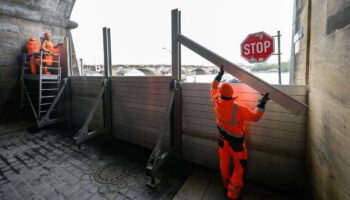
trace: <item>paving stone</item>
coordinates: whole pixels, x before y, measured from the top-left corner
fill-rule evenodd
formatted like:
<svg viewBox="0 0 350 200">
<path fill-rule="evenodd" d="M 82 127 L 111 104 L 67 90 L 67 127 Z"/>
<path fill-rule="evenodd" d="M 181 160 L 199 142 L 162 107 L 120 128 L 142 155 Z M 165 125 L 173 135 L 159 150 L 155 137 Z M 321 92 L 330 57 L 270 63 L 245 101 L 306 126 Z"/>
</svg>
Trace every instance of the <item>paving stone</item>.
<svg viewBox="0 0 350 200">
<path fill-rule="evenodd" d="M 91 195 L 91 194 L 83 190 L 77 190 L 77 191 L 67 196 L 67 199 L 69 200 L 84 199 L 88 199 Z"/>
<path fill-rule="evenodd" d="M 79 190 L 80 189 L 80 185 L 76 185 L 72 186 L 67 190 L 63 192 L 64 196 L 68 196 L 73 193 Z"/>
<path fill-rule="evenodd" d="M 112 200 L 116 199 L 119 195 L 120 196 L 118 192 L 110 192 L 104 195 L 107 199 Z"/>
<path fill-rule="evenodd" d="M 89 187 L 88 191 L 91 193 L 96 193 L 98 191 L 98 187 L 93 185 L 89 185 Z"/>
<path fill-rule="evenodd" d="M 106 186 L 102 186 L 98 187 L 98 193 L 103 194 L 107 192 L 108 191 L 108 187 Z"/>
<path fill-rule="evenodd" d="M 19 185 L 15 188 L 20 195 L 23 199 L 27 199 L 31 196 L 35 194 L 35 193 L 32 188 L 28 185 L 24 183 L 20 184 L 22 185 Z"/>
<path fill-rule="evenodd" d="M 90 196 L 90 200 L 108 200 L 106 198 L 98 194 L 93 195 L 91 198 Z"/>
<path fill-rule="evenodd" d="M 122 195 L 118 195 L 114 200 L 128 200 L 130 199 Z"/>
<path fill-rule="evenodd" d="M 33 195 L 29 197 L 29 199 L 34 200 L 45 200 L 45 198 L 44 197 L 37 194 L 33 194 Z"/>
<path fill-rule="evenodd" d="M 64 196 L 56 196 L 58 197 L 50 198 L 48 199 L 52 200 L 65 200 Z"/>
<path fill-rule="evenodd" d="M 5 194 L 0 198 L 3 200 L 20 200 L 21 198 L 19 194 L 14 190 L 13 190 L 6 192 L 6 194 Z"/>
<path fill-rule="evenodd" d="M 126 193 L 126 196 L 131 199 L 135 198 L 137 195 L 138 194 L 135 190 L 131 189 Z"/>
<path fill-rule="evenodd" d="M 45 195 L 43 194 L 45 199 L 51 199 L 61 196 L 61 194 L 60 194 L 56 191 L 54 189 L 50 190 L 48 193 L 47 191 Z"/>
<path fill-rule="evenodd" d="M 56 192 L 57 191 L 59 194 L 63 194 L 63 192 L 67 190 L 71 187 L 68 183 L 63 183 L 54 188 Z"/>
</svg>

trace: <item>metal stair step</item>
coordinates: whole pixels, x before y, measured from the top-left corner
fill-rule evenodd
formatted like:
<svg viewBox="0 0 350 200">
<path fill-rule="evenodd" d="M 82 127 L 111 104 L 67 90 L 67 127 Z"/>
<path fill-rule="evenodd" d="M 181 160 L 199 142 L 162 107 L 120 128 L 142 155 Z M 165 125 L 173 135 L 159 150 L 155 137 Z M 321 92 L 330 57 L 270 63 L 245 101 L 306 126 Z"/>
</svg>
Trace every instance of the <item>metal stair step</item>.
<svg viewBox="0 0 350 200">
<path fill-rule="evenodd" d="M 42 106 L 51 105 L 53 103 L 41 103 L 43 104 L 39 104 Z"/>
<path fill-rule="evenodd" d="M 44 111 L 40 111 L 41 113 L 45 113 L 49 110 L 42 110 Z M 52 112 L 57 111 L 57 109 L 53 109 Z"/>
<path fill-rule="evenodd" d="M 41 96 L 41 98 L 55 98 L 57 96 L 54 95 L 50 95 L 52 96 Z"/>
<path fill-rule="evenodd" d="M 60 83 L 60 81 L 46 81 L 48 80 L 44 81 L 43 79 L 42 84 L 47 83 Z"/>
</svg>

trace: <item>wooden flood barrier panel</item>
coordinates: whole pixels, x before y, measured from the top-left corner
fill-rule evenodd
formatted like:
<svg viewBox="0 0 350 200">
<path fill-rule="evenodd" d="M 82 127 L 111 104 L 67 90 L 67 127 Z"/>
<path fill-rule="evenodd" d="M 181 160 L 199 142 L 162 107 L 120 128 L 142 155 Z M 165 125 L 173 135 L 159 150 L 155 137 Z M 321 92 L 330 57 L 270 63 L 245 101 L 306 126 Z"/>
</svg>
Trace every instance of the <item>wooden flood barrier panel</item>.
<svg viewBox="0 0 350 200">
<path fill-rule="evenodd" d="M 248 179 L 265 185 L 287 190 L 303 188 L 305 174 L 305 147 L 306 115 L 296 115 L 270 100 L 263 117 L 259 122 L 246 124 L 247 137 L 247 144 L 249 156 L 247 175 Z M 170 93 L 169 86 L 170 77 L 111 77 L 113 133 L 115 138 L 136 144 L 150 149 L 154 149 L 162 124 L 162 117 L 165 111 Z M 210 84 L 206 83 L 183 83 L 182 89 L 183 156 L 186 160 L 215 169 L 219 167 L 216 138 L 218 134 L 215 122 L 214 110 L 209 96 Z M 101 81 L 103 77 L 71 77 L 73 122 L 78 125 L 82 125 L 101 88 Z M 238 102 L 253 108 L 257 105 L 260 94 L 245 83 L 233 84 L 236 96 L 238 96 Z M 275 87 L 303 103 L 307 103 L 307 86 L 284 86 L 276 85 Z M 102 100 L 89 127 L 96 129 L 103 129 Z"/>
<path fill-rule="evenodd" d="M 306 116 L 293 114 L 273 101 L 269 101 L 266 106 L 266 110 L 264 116 L 260 121 L 255 123 L 251 122 L 246 124 L 245 128 L 247 133 L 246 139 L 249 155 L 247 175 L 248 179 L 265 185 L 287 190 L 298 189 L 302 187 L 304 183 L 305 173 L 304 167 L 306 120 Z M 210 98 L 210 84 L 196 83 L 183 83 L 182 101 L 183 109 L 182 115 L 183 127 L 183 149 L 184 159 L 213 168 L 219 169 L 216 137 L 219 135 L 216 127 L 214 110 Z M 238 97 L 238 102 L 253 108 L 258 104 L 257 100 L 262 96 L 259 93 L 247 85 L 242 83 L 237 84 L 233 84 L 235 93 L 234 95 Z M 307 103 L 307 86 L 287 86 L 275 85 L 273 86 L 303 103 Z"/>
<path fill-rule="evenodd" d="M 154 148 L 160 131 L 162 126 L 162 119 L 163 115 L 166 110 L 170 94 L 169 85 L 171 78 L 166 76 L 152 77 L 124 77 L 112 77 L 112 87 L 113 127 L 114 137 L 126 141 L 145 147 L 152 149 Z M 169 141 L 169 132 L 168 130 L 166 140 Z"/>
<path fill-rule="evenodd" d="M 98 95 L 102 88 L 102 82 L 103 77 L 81 76 L 71 76 L 71 83 L 72 117 L 73 124 L 78 126 L 82 126 L 86 119 L 91 109 L 95 102 Z M 90 125 L 89 128 L 96 129 L 100 130 L 103 129 L 103 108 L 102 99 L 101 99 Z"/>
</svg>

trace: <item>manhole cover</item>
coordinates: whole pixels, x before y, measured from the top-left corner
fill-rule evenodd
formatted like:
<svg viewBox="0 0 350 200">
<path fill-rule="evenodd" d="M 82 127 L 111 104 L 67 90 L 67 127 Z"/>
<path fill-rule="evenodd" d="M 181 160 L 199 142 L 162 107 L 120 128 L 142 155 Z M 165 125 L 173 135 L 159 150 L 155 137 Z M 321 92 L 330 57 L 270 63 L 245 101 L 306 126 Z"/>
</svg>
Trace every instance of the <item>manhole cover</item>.
<svg viewBox="0 0 350 200">
<path fill-rule="evenodd" d="M 112 184 L 117 182 L 121 179 L 127 175 L 127 167 L 122 163 L 113 162 L 103 166 L 97 170 L 95 172 L 93 176 L 94 180 L 99 183 L 104 184 Z"/>
</svg>

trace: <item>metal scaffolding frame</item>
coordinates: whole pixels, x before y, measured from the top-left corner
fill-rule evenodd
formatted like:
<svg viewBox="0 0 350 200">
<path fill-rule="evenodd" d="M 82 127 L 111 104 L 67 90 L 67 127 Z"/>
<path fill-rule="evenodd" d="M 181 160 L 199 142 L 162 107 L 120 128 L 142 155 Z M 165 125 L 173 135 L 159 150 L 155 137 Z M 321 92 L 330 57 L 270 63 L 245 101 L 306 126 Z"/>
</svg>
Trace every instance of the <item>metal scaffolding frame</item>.
<svg viewBox="0 0 350 200">
<path fill-rule="evenodd" d="M 60 54 L 49 54 L 53 56 L 52 60 L 47 60 L 46 55 L 42 50 L 39 54 L 23 54 L 23 63 L 21 71 L 21 109 L 27 106 L 26 101 L 27 101 L 31 109 L 36 120 L 36 124 L 39 129 L 51 124 L 58 122 L 60 120 L 57 115 L 55 118 L 51 118 L 51 115 L 54 111 L 59 112 L 60 108 L 60 100 L 65 89 L 67 84 L 68 79 L 64 78 L 62 83 L 62 78 L 61 59 Z M 34 90 L 28 91 L 27 85 L 26 81 L 33 81 L 38 88 L 34 87 L 35 92 Z M 29 68 L 30 64 L 34 66 L 34 68 L 38 67 L 38 74 L 29 74 Z M 50 70 L 52 74 L 43 74 L 43 69 Z M 44 65 L 45 62 L 53 63 L 49 65 Z M 37 100 L 35 102 L 32 100 Z M 54 66 L 50 66 L 53 64 Z"/>
</svg>

